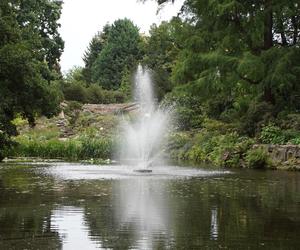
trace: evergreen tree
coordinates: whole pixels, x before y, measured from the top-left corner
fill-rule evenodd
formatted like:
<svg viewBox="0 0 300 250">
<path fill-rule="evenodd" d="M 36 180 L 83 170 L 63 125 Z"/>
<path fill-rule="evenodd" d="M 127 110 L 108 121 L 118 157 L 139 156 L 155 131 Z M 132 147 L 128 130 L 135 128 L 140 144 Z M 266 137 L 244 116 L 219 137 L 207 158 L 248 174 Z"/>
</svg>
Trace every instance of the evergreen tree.
<svg viewBox="0 0 300 250">
<path fill-rule="evenodd" d="M 140 47 L 141 39 L 138 28 L 128 19 L 122 19 L 114 22 L 109 31 L 106 44 L 105 45 L 98 56 L 92 67 L 92 81 L 100 85 L 106 89 L 119 89 L 122 79 L 122 73 L 126 68 L 131 69 L 136 66 L 137 62 L 141 57 L 141 52 Z"/>
<path fill-rule="evenodd" d="M 299 32 L 298 28 L 300 23 L 299 14 L 300 13 L 298 0 L 290 1 L 273 1 L 269 0 L 261 1 L 230 1 L 226 0 L 220 1 L 205 1 L 187 0 L 185 8 L 191 17 L 190 22 L 191 35 L 185 40 L 185 45 L 175 70 L 174 77 L 178 83 L 189 83 L 201 93 L 206 89 L 216 92 L 225 92 L 232 100 L 238 95 L 249 95 L 249 90 L 261 100 L 274 105 L 279 109 L 289 106 L 297 106 L 296 97 L 299 93 L 298 80 L 299 76 Z"/>
<path fill-rule="evenodd" d="M 99 32 L 92 38 L 86 51 L 83 58 L 85 65 L 84 69 L 83 70 L 83 74 L 87 83 L 91 84 L 92 82 L 92 67 L 100 53 L 104 47 L 106 45 L 108 36 L 111 27 L 109 24 L 105 25 L 102 32 Z"/>
<path fill-rule="evenodd" d="M 299 79 L 300 75 L 300 50 L 299 46 L 300 40 L 300 1 L 256 0 L 251 1 L 231 0 L 186 0 L 182 8 L 181 15 L 183 22 L 181 26 L 177 26 L 176 34 L 178 43 L 181 45 L 179 54 L 175 61 L 175 65 L 172 69 L 171 78 L 177 87 L 176 92 L 183 92 L 197 97 L 207 115 L 214 118 L 226 119 L 231 122 L 234 118 L 241 122 L 250 118 L 254 123 L 244 123 L 253 127 L 267 117 L 266 113 L 271 112 L 269 116 L 275 116 L 282 110 L 296 111 L 300 109 L 299 101 L 300 91 Z M 167 0 L 158 0 L 159 5 L 168 2 Z"/>
</svg>

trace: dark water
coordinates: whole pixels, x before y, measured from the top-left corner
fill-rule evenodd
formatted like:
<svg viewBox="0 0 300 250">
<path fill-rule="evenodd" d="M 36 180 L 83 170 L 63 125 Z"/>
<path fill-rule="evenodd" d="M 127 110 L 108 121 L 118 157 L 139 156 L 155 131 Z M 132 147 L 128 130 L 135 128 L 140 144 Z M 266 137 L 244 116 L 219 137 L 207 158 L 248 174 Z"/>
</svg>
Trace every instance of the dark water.
<svg viewBox="0 0 300 250">
<path fill-rule="evenodd" d="M 45 165 L 31 165 L 1 164 L 0 169 L 0 249 L 169 249 L 300 249 L 300 173 L 273 171 L 237 171 L 229 173 L 221 173 L 193 170 L 187 171 L 169 167 L 154 174 L 130 174 L 131 170 L 120 174 L 118 169 L 108 167 L 55 164 Z"/>
</svg>

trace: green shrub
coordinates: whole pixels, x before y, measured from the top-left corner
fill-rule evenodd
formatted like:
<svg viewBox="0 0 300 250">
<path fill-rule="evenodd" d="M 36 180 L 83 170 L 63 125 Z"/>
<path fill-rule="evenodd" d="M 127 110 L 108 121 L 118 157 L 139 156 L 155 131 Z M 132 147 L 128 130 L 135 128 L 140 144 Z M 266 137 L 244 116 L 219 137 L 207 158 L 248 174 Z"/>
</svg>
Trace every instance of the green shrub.
<svg viewBox="0 0 300 250">
<path fill-rule="evenodd" d="M 227 124 L 216 120 L 205 119 L 203 123 L 204 128 L 192 135 L 187 133 L 177 133 L 171 136 L 168 149 L 172 158 L 176 159 L 192 161 L 196 163 L 208 162 L 220 167 L 236 167 L 241 166 L 242 161 L 245 157 L 245 153 L 250 149 L 255 142 L 253 139 L 246 137 L 241 137 L 235 132 L 231 124 Z"/>
<path fill-rule="evenodd" d="M 75 101 L 69 101 L 67 104 L 67 106 L 64 111 L 68 114 L 74 112 L 72 111 L 81 110 L 82 108 L 83 104 L 79 102 Z"/>
<path fill-rule="evenodd" d="M 168 107 L 173 106 L 174 108 L 174 117 L 175 115 L 177 125 L 180 130 L 188 130 L 192 129 L 201 128 L 201 125 L 203 120 L 203 116 L 199 99 L 196 98 L 191 95 L 187 95 L 184 93 L 179 92 L 173 93 L 174 92 L 167 94 L 162 103 L 162 105 Z"/>
<path fill-rule="evenodd" d="M 292 139 L 289 141 L 291 144 L 298 145 L 300 144 L 300 136 L 296 137 Z"/>
<path fill-rule="evenodd" d="M 76 101 L 83 103 L 86 103 L 87 99 L 87 90 L 82 84 L 78 83 L 73 83 L 65 86 L 64 85 L 63 91 L 63 95 L 64 93 L 65 100 Z"/>
<path fill-rule="evenodd" d="M 90 103 L 96 104 L 103 103 L 104 97 L 103 90 L 101 86 L 94 84 L 93 84 L 89 86 L 86 91 L 87 95 L 87 102 Z"/>
<path fill-rule="evenodd" d="M 290 129 L 298 131 L 300 130 L 300 114 L 294 113 L 289 113 L 286 111 L 284 111 L 278 114 L 278 123 L 280 126 L 281 127 L 285 129 Z"/>
<path fill-rule="evenodd" d="M 112 103 L 116 103 L 115 94 L 114 96 L 114 91 L 108 90 L 103 90 L 103 98 L 102 103 L 107 104 Z"/>
<path fill-rule="evenodd" d="M 275 144 L 280 144 L 293 143 L 298 144 L 299 140 L 296 138 L 300 138 L 300 132 L 293 129 L 282 129 L 279 127 L 273 124 L 269 124 L 269 125 L 263 127 L 259 138 L 262 143 Z"/>
<path fill-rule="evenodd" d="M 167 149 L 170 150 L 179 149 L 183 147 L 188 143 L 192 140 L 191 139 L 190 137 L 187 133 L 181 132 L 177 132 L 172 134 L 171 134 L 168 139 Z"/>
<path fill-rule="evenodd" d="M 256 148 L 254 149 L 250 149 L 247 153 L 245 158 L 246 162 L 246 163 L 249 168 L 260 169 L 267 167 L 270 163 L 269 157 L 266 151 L 262 148 Z"/>
<path fill-rule="evenodd" d="M 126 98 L 125 94 L 120 91 L 114 91 L 114 98 L 116 103 L 123 103 L 126 99 Z"/>
<path fill-rule="evenodd" d="M 269 143 L 276 144 L 284 144 L 286 141 L 286 139 L 281 129 L 273 124 L 269 124 L 269 125 L 263 127 L 259 138 L 262 143 L 266 143 L 271 144 Z"/>
</svg>

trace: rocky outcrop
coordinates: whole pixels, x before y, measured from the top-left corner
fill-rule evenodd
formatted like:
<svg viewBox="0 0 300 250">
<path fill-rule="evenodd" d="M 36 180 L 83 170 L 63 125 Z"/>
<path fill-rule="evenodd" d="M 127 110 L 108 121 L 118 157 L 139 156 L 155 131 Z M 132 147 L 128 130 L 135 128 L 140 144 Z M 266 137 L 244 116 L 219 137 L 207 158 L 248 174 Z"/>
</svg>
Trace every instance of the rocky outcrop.
<svg viewBox="0 0 300 250">
<path fill-rule="evenodd" d="M 283 145 L 263 144 L 258 144 L 253 146 L 255 147 L 253 148 L 263 148 L 267 151 L 270 156 L 272 160 L 283 163 L 289 161 L 299 161 L 300 163 L 300 146 L 298 145 Z"/>
<path fill-rule="evenodd" d="M 137 103 L 123 103 L 121 104 L 84 104 L 82 107 L 83 112 L 88 112 L 92 113 L 105 115 L 108 114 L 115 114 L 131 112 L 137 110 L 139 107 Z"/>
<path fill-rule="evenodd" d="M 60 130 L 60 138 L 67 138 L 73 135 L 74 135 L 74 133 L 71 128 L 69 128 L 68 124 L 68 120 L 65 118 L 63 118 L 59 117 L 59 121 L 58 119 L 56 123 L 57 126 Z"/>
</svg>

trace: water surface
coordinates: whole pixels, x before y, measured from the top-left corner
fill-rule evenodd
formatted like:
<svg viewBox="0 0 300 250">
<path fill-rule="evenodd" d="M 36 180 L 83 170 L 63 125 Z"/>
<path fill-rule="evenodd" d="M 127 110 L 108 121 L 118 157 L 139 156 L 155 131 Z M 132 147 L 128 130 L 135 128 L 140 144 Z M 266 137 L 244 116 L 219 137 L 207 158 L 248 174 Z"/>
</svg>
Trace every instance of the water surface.
<svg viewBox="0 0 300 250">
<path fill-rule="evenodd" d="M 123 166 L 98 166 L 62 163 L 10 164 L 0 164 L 0 249 L 299 249 L 300 217 L 300 173 L 275 171 L 210 171 L 193 168 L 171 167 L 159 167 L 149 174 L 137 173 Z"/>
</svg>

